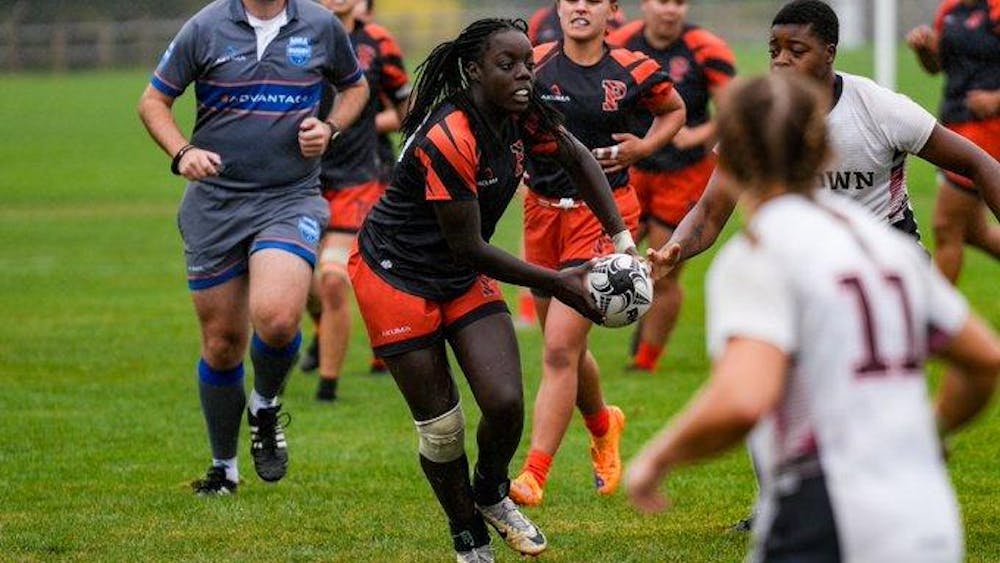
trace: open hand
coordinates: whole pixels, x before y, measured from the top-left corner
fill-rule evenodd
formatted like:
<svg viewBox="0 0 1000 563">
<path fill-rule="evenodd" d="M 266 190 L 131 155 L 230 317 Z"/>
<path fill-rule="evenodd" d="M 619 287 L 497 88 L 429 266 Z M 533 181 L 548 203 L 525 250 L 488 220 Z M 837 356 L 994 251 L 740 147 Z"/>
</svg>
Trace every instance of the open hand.
<svg viewBox="0 0 1000 563">
<path fill-rule="evenodd" d="M 654 280 L 658 280 L 670 273 L 680 263 L 681 251 L 681 245 L 669 242 L 658 250 L 651 248 L 647 249 L 647 258 L 651 268 L 651 274 Z"/>
<path fill-rule="evenodd" d="M 991 117 L 1000 113 L 1000 91 L 980 90 L 970 90 L 966 97 L 966 104 L 970 110 L 977 118 L 982 119 Z"/>
<path fill-rule="evenodd" d="M 936 44 L 937 36 L 936 32 L 926 25 L 921 25 L 911 30 L 906 36 L 906 41 L 909 47 L 915 51 L 923 51 L 932 50 Z"/>
<path fill-rule="evenodd" d="M 657 467 L 654 461 L 640 453 L 629 465 L 626 471 L 624 482 L 627 496 L 631 504 L 639 511 L 646 514 L 652 514 L 661 512 L 669 508 L 670 504 L 666 496 L 660 492 L 659 487 L 665 473 Z"/>
</svg>

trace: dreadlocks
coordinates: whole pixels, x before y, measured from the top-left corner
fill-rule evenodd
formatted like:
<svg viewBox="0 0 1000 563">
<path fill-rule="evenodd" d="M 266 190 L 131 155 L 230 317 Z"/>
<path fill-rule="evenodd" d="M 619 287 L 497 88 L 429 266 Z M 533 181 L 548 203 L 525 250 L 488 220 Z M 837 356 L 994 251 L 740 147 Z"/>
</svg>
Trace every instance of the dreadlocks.
<svg viewBox="0 0 1000 563">
<path fill-rule="evenodd" d="M 527 24 L 521 19 L 486 18 L 475 21 L 464 29 L 456 39 L 442 43 L 435 47 L 426 60 L 417 67 L 413 101 L 401 128 L 404 138 L 411 137 L 437 105 L 447 100 L 453 103 L 474 121 L 480 121 L 479 110 L 475 107 L 469 94 L 470 85 L 464 67 L 470 62 L 482 62 L 482 58 L 488 47 L 490 38 L 499 32 L 514 31 L 527 35 Z M 557 132 L 561 122 L 558 113 L 547 106 L 537 93 L 532 89 L 529 107 L 525 112 L 537 115 L 539 130 Z"/>
</svg>

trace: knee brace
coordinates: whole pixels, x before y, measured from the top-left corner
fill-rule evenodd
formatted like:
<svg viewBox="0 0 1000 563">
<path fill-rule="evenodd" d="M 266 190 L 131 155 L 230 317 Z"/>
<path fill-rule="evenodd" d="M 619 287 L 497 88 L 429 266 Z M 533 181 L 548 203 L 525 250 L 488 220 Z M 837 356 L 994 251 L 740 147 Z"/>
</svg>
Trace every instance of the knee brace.
<svg viewBox="0 0 1000 563">
<path fill-rule="evenodd" d="M 435 463 L 446 463 L 460 458 L 464 453 L 464 429 L 465 419 L 459 402 L 451 410 L 436 418 L 424 421 L 415 421 L 416 428 L 419 436 L 419 451 L 422 456 Z"/>
<path fill-rule="evenodd" d="M 325 275 L 336 275 L 347 279 L 346 265 L 348 261 L 349 253 L 349 249 L 337 246 L 331 246 L 323 249 L 320 253 L 318 261 L 318 266 L 315 271 L 318 277 Z"/>
</svg>

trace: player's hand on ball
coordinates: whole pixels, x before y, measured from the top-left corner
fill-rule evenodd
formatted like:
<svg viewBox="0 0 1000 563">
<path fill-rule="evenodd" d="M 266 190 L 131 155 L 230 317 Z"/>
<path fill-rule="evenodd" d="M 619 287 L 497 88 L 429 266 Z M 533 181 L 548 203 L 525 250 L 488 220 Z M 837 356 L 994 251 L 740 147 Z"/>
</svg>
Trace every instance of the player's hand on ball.
<svg viewBox="0 0 1000 563">
<path fill-rule="evenodd" d="M 221 170 L 221 157 L 216 153 L 195 147 L 183 154 L 177 166 L 177 169 L 183 177 L 191 181 L 198 181 L 208 177 L 218 175 Z"/>
<path fill-rule="evenodd" d="M 670 273 L 680 263 L 681 247 L 678 243 L 669 243 L 659 250 L 651 248 L 647 250 L 647 258 L 648 262 L 651 267 L 651 275 L 654 280 L 658 280 Z"/>
<path fill-rule="evenodd" d="M 625 485 L 626 493 L 632 505 L 639 511 L 646 514 L 653 514 L 666 510 L 670 504 L 666 496 L 659 491 L 659 486 L 666 473 L 658 468 L 655 462 L 646 455 L 640 454 L 628 466 L 625 477 Z"/>
<path fill-rule="evenodd" d="M 331 135 L 330 126 L 317 118 L 313 117 L 308 117 L 300 123 L 298 137 L 299 144 L 302 155 L 308 158 L 314 158 L 320 156 L 326 151 Z"/>
<path fill-rule="evenodd" d="M 554 297 L 563 303 L 571 307 L 585 317 L 597 324 L 603 324 L 604 320 L 603 314 L 597 307 L 587 287 L 587 276 L 596 260 L 592 260 L 585 264 L 562 270 L 558 272 L 555 286 L 552 292 Z"/>
</svg>

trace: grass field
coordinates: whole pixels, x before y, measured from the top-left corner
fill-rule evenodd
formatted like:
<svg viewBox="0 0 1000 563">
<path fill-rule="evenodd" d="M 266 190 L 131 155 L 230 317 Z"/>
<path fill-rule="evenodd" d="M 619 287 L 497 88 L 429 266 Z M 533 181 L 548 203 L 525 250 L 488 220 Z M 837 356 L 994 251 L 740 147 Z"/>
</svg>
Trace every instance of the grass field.
<svg viewBox="0 0 1000 563">
<path fill-rule="evenodd" d="M 412 421 L 390 378 L 367 375 L 368 354 L 360 322 L 356 322 L 340 401 L 334 406 L 314 402 L 315 377 L 295 372 L 284 401 L 295 420 L 288 431 L 292 469 L 281 484 L 268 486 L 254 476 L 245 441 L 240 445 L 244 484 L 235 498 L 193 498 L 187 484 L 207 467 L 208 450 L 196 393 L 197 330 L 185 283 L 181 244 L 173 218 L 184 184 L 168 174 L 168 161 L 148 139 L 132 109 L 149 75 L 141 71 L 94 74 L 3 76 L 0 99 L 0 427 L 7 437 L 0 442 L 0 560 L 235 560 L 444 561 L 452 558 L 443 516 L 417 466 Z M 575 419 L 554 467 L 544 506 L 529 512 L 551 538 L 547 561 L 737 561 L 745 553 L 747 536 L 726 532 L 727 526 L 747 514 L 755 489 L 745 453 L 738 451 L 710 463 L 679 471 L 668 481 L 675 508 L 661 517 L 642 518 L 629 508 L 623 494 L 601 499 L 593 492 L 584 426 Z M 628 331 L 596 329 L 590 342 L 604 370 L 605 395 L 629 414 L 623 454 L 630 457 L 688 398 L 706 376 L 701 285 L 711 253 L 692 262 L 685 275 L 686 303 L 670 352 L 655 377 L 624 373 Z M 1000 493 L 997 486 L 1000 423 L 995 406 L 970 430 L 956 438 L 950 466 L 963 509 L 970 561 L 1000 561 Z M 970 252 L 960 289 L 994 325 L 1000 324 L 996 263 Z M 927 244 L 935 180 L 928 164 L 911 162 L 910 185 Z M 928 107 L 935 107 L 940 83 L 919 73 L 905 52 L 899 72 L 901 89 Z M 532 398 L 540 376 L 539 332 L 520 333 L 526 390 Z M 499 244 L 515 247 L 520 212 L 513 206 L 498 234 Z M 866 74 L 872 67 L 868 53 L 843 53 L 841 69 Z M 762 48 L 739 50 L 741 71 L 759 71 L 766 65 Z M 178 107 L 186 128 L 191 126 L 190 95 Z M 496 541 L 501 562 L 517 558 Z M 467 398 L 470 427 L 479 418 Z M 512 472 L 521 466 L 523 448 L 515 459 Z"/>
</svg>

